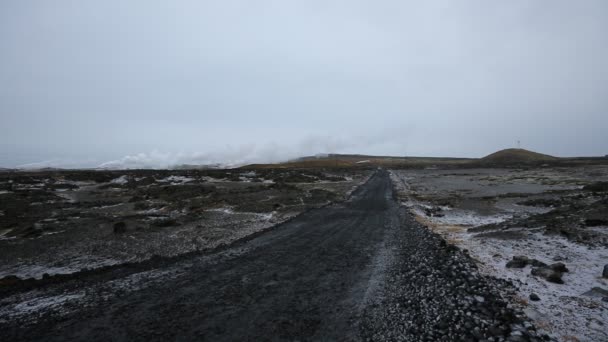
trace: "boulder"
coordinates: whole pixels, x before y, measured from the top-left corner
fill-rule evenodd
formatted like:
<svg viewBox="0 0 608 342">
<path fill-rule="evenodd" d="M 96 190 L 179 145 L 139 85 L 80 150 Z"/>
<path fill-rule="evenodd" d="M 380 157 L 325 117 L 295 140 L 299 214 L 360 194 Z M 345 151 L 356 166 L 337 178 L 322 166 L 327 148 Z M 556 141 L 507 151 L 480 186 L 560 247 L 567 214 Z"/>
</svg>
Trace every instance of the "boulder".
<svg viewBox="0 0 608 342">
<path fill-rule="evenodd" d="M 602 298 L 608 296 L 608 290 L 598 287 L 593 287 L 592 289 L 582 294 L 582 295 L 590 297 Z"/>
<path fill-rule="evenodd" d="M 528 265 L 529 259 L 525 256 L 513 256 L 512 260 L 508 261 L 506 265 L 507 268 L 523 268 Z"/>
<path fill-rule="evenodd" d="M 176 220 L 169 218 L 164 218 L 154 221 L 153 221 L 152 225 L 158 227 L 167 227 L 178 226 L 179 224 Z"/>
<path fill-rule="evenodd" d="M 549 268 L 555 271 L 564 273 L 569 271 L 565 264 L 561 262 L 557 262 L 549 266 Z"/>
<path fill-rule="evenodd" d="M 127 226 L 125 222 L 116 222 L 113 227 L 113 231 L 115 234 L 119 234 L 124 233 L 127 231 Z"/>
<path fill-rule="evenodd" d="M 540 299 L 540 298 L 537 294 L 533 293 L 532 292 L 529 296 L 530 300 L 535 301 L 539 301 Z"/>
<path fill-rule="evenodd" d="M 535 267 L 531 269 L 531 274 L 543 278 L 548 281 L 553 283 L 562 284 L 564 283 L 562 279 L 562 272 L 553 270 L 549 267 Z"/>
<path fill-rule="evenodd" d="M 548 266 L 544 263 L 540 261 L 535 259 L 531 259 L 525 256 L 513 256 L 512 260 L 508 261 L 506 265 L 507 268 L 523 268 L 527 266 L 527 265 L 531 265 L 535 267 L 544 267 Z"/>
<path fill-rule="evenodd" d="M 603 192 L 608 191 L 608 182 L 603 181 L 599 181 L 599 182 L 592 183 L 584 186 L 583 189 L 583 190 L 596 192 Z"/>
<path fill-rule="evenodd" d="M 9 286 L 14 285 L 20 282 L 21 280 L 22 279 L 14 275 L 9 275 L 2 278 L 0 278 L 0 286 Z"/>
<path fill-rule="evenodd" d="M 602 276 L 604 278 L 608 278 L 608 264 L 606 264 L 603 269 Z"/>
</svg>

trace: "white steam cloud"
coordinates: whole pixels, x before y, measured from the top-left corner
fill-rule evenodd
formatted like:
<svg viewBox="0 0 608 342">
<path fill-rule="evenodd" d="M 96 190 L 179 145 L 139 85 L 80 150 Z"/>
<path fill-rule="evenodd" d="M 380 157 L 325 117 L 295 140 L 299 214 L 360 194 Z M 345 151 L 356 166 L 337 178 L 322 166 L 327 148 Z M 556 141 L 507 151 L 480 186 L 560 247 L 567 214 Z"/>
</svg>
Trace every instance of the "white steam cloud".
<svg viewBox="0 0 608 342">
<path fill-rule="evenodd" d="M 387 146 L 404 148 L 405 143 L 395 141 L 387 131 L 374 136 L 347 138 L 320 136 L 310 136 L 291 146 L 273 142 L 262 145 L 250 144 L 236 147 L 228 146 L 208 152 L 172 152 L 156 150 L 150 152 L 128 155 L 118 159 L 102 163 L 98 167 L 109 169 L 164 169 L 182 165 L 215 165 L 228 168 L 255 163 L 270 163 L 281 162 L 305 156 L 334 153 L 356 153 L 363 145 L 368 150 L 375 147 L 379 151 L 385 151 Z"/>
</svg>

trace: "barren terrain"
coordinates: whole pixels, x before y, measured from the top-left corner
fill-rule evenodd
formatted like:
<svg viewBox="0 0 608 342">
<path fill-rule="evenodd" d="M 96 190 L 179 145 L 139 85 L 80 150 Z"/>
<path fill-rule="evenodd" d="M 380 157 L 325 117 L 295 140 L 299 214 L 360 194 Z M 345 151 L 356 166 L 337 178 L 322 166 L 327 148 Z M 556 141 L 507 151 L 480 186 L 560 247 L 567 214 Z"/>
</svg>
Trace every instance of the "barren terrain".
<svg viewBox="0 0 608 342">
<path fill-rule="evenodd" d="M 388 171 L 377 171 L 367 182 L 356 190 L 348 201 L 309 211 L 268 231 L 220 250 L 190 254 L 179 257 L 155 257 L 146 261 L 76 274 L 72 277 L 50 277 L 33 287 L 18 283 L 5 287 L 0 310 L 0 338 L 8 340 L 175 340 L 339 340 L 415 341 L 422 340 L 537 340 L 541 338 L 523 312 L 512 306 L 501 296 L 501 291 L 509 292 L 509 284 L 479 274 L 473 259 L 418 223 L 396 202 Z"/>
<path fill-rule="evenodd" d="M 139 262 L 155 256 L 175 256 L 194 251 L 208 250 L 251 235 L 291 218 L 309 209 L 347 198 L 351 191 L 368 177 L 369 171 L 347 172 L 295 171 L 291 170 L 167 171 L 142 170 L 138 171 L 78 171 L 11 173 L 0 173 L 0 272 L 0 277 L 41 278 L 45 275 L 64 274 L 128 262 Z"/>
<path fill-rule="evenodd" d="M 601 276 L 608 259 L 608 167 L 604 166 L 562 168 L 546 167 L 519 169 L 485 169 L 443 170 L 437 169 L 394 171 L 392 177 L 398 188 L 402 203 L 424 224 L 446 238 L 448 242 L 467 250 L 477 262 L 481 273 L 513 282 L 517 291 L 511 302 L 516 303 L 532 318 L 540 329 L 558 340 L 603 341 L 608 340 L 608 279 Z"/>
<path fill-rule="evenodd" d="M 492 168 L 463 168 L 460 164 L 444 169 L 433 167 L 387 171 L 370 167 L 306 169 L 274 168 L 219 170 L 160 170 L 7 172 L 0 174 L 0 251 L 0 338 L 8 340 L 252 340 L 288 340 L 453 341 L 605 340 L 608 315 L 606 280 L 601 270 L 608 261 L 607 198 L 608 167 L 598 165 L 559 167 L 546 165 L 516 169 Z"/>
</svg>

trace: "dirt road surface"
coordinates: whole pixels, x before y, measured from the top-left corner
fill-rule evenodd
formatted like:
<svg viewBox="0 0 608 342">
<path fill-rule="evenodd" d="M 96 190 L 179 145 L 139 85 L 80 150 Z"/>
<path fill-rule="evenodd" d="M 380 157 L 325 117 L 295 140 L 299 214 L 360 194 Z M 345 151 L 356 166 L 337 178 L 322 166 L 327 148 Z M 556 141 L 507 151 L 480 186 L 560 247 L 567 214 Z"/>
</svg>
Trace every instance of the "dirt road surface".
<svg viewBox="0 0 608 342">
<path fill-rule="evenodd" d="M 498 296 L 496 287 L 502 285 L 479 275 L 471 259 L 463 252 L 445 243 L 441 238 L 415 222 L 395 200 L 388 172 L 380 170 L 357 190 L 349 201 L 310 211 L 246 242 L 234 245 L 219 252 L 183 258 L 144 272 L 117 270 L 51 285 L 25 293 L 10 295 L 31 298 L 51 295 L 76 299 L 72 302 L 33 316 L 10 316 L 5 309 L 0 315 L 0 341 L 36 340 L 41 341 L 79 340 L 94 341 L 164 341 L 168 340 L 237 341 L 293 340 L 380 341 L 480 340 L 485 339 L 523 341 L 537 339 L 533 327 Z"/>
</svg>

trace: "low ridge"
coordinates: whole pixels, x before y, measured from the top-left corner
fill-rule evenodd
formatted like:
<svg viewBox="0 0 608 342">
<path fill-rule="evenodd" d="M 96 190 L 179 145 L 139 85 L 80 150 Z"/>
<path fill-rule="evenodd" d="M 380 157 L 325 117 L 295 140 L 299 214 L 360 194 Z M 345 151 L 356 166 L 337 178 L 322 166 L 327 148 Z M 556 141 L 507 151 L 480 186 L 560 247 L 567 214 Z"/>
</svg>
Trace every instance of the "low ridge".
<svg viewBox="0 0 608 342">
<path fill-rule="evenodd" d="M 552 156 L 531 151 L 523 149 L 512 148 L 498 151 L 484 157 L 479 161 L 489 163 L 528 163 L 548 161 L 554 161 L 559 158 Z"/>
</svg>

